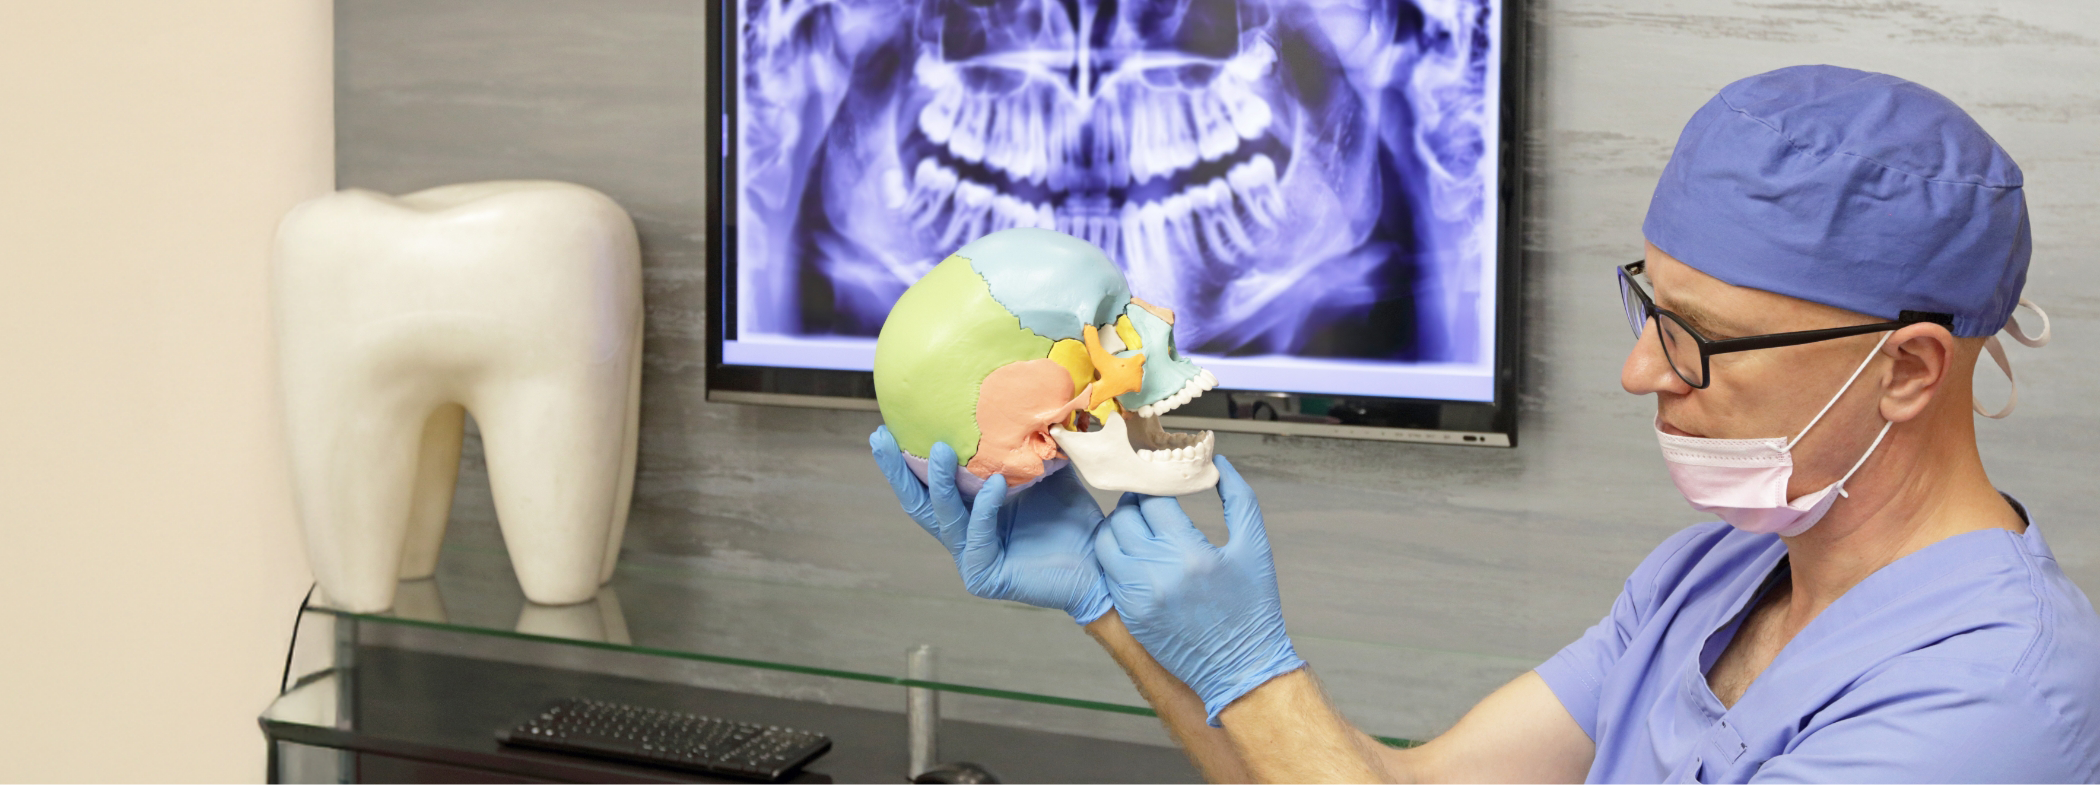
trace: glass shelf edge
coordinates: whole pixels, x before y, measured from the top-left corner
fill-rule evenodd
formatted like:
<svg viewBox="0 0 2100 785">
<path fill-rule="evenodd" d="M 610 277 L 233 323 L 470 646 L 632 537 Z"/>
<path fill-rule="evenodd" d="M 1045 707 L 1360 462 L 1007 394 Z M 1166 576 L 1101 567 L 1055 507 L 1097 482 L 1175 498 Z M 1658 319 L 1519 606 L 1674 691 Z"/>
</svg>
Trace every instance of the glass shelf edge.
<svg viewBox="0 0 2100 785">
<path fill-rule="evenodd" d="M 892 676 L 669 649 L 550 636 L 365 613 L 357 613 L 316 605 L 306 610 L 355 620 L 493 637 L 647 655 L 896 686 L 933 689 L 939 691 L 1079 709 L 1157 718 L 1157 713 L 1151 708 L 1109 702 L 1052 696 L 1010 690 Z M 1390 747 L 1405 748 L 1419 746 L 1424 742 L 1394 737 L 1371 735 L 1373 739 Z"/>
<path fill-rule="evenodd" d="M 917 679 L 687 651 L 542 635 L 373 614 L 357 613 L 321 606 L 311 606 L 308 611 L 362 621 L 619 652 L 630 652 L 655 656 L 897 686 L 933 689 L 939 691 L 1105 712 L 1157 717 L 1151 708 L 1109 702 L 1052 696 L 1002 689 Z"/>
</svg>

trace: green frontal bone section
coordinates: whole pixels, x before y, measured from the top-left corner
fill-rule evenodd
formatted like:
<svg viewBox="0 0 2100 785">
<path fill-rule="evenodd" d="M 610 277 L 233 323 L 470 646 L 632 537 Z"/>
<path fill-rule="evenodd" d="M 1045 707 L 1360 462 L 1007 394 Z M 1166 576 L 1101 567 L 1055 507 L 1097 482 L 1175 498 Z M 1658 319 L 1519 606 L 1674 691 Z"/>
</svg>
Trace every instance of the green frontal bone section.
<svg viewBox="0 0 2100 785">
<path fill-rule="evenodd" d="M 974 416 L 981 383 L 992 371 L 1010 363 L 1047 357 L 1052 341 L 1022 327 L 1018 317 L 994 300 L 986 282 L 963 256 L 951 255 L 900 296 L 881 329 L 876 347 L 874 377 L 878 402 L 885 422 L 905 452 L 924 458 L 935 442 L 945 442 L 956 450 L 959 461 L 966 464 L 974 455 L 980 436 Z"/>
</svg>

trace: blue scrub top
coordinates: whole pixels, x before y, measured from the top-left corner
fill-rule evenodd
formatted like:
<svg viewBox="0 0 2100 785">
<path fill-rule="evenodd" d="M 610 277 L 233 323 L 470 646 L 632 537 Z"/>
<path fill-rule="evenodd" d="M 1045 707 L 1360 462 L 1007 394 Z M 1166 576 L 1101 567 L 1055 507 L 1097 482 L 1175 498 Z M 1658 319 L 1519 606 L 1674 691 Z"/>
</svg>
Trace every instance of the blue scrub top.
<svg viewBox="0 0 2100 785">
<path fill-rule="evenodd" d="M 2084 594 L 2065 577 L 2033 524 L 2022 534 L 1996 529 L 1965 533 L 1931 545 L 1878 570 L 1838 599 L 1791 640 L 1731 709 L 1720 705 L 1704 675 L 1726 647 L 1751 602 L 1783 575 L 1786 547 L 1776 535 L 1754 535 L 1712 522 L 1677 533 L 1650 554 L 1628 579 L 1609 616 L 1536 670 L 1597 746 L 1589 782 L 2093 782 L 2100 777 L 2100 619 Z"/>
</svg>

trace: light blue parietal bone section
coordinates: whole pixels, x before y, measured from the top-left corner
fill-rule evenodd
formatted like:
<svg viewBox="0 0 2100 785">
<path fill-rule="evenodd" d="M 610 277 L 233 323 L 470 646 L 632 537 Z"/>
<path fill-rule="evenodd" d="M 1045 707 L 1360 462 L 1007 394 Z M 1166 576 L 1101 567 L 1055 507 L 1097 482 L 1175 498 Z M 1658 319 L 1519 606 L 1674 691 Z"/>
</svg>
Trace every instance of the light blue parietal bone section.
<svg viewBox="0 0 2100 785">
<path fill-rule="evenodd" d="M 993 298 L 1018 317 L 1022 326 L 1052 340 L 1081 339 L 1084 325 L 1110 325 L 1131 297 L 1123 274 L 1099 249 L 1084 241 L 1056 231 L 1034 228 L 1017 228 L 989 234 L 960 248 L 955 254 L 970 259 L 974 269 L 987 281 Z"/>
</svg>

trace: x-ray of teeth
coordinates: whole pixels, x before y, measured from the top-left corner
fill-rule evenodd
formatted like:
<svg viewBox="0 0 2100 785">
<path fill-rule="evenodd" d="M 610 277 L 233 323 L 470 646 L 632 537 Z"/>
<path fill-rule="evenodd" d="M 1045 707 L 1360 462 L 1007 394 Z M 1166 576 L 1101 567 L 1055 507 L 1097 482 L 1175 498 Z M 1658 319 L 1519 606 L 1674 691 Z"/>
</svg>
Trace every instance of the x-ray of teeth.
<svg viewBox="0 0 2100 785">
<path fill-rule="evenodd" d="M 896 297 L 951 251 L 986 233 L 1014 226 L 1050 227 L 1093 242 L 1125 269 L 1133 291 L 1176 311 L 1181 345 L 1203 354 L 1281 354 L 1426 362 L 1481 362 L 1492 342 L 1481 333 L 1494 202 L 1485 157 L 1493 149 L 1492 0 L 743 0 L 736 77 L 738 330 L 745 334 L 874 336 Z"/>
</svg>

